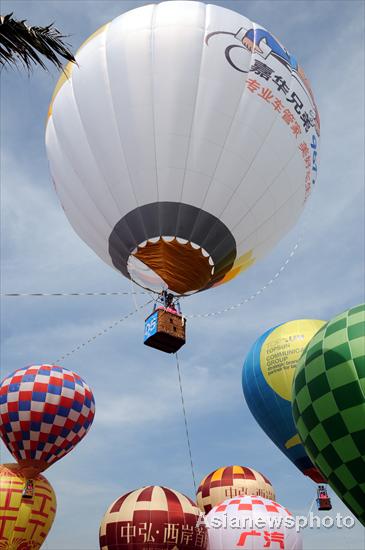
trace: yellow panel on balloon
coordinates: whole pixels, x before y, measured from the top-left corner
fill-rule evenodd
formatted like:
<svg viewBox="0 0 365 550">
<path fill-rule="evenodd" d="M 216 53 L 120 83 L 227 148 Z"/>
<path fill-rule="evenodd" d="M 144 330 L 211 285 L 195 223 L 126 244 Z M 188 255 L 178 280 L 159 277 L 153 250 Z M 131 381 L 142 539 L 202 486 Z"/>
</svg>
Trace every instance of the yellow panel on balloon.
<svg viewBox="0 0 365 550">
<path fill-rule="evenodd" d="M 271 332 L 262 345 L 260 356 L 260 363 L 262 372 L 265 379 L 269 386 L 280 396 L 284 399 L 290 401 L 291 397 L 292 382 L 296 365 L 304 349 L 313 337 L 325 323 L 325 321 L 308 319 L 289 321 L 277 327 Z"/>
<path fill-rule="evenodd" d="M 0 550 L 38 550 L 43 543 L 53 523 L 56 511 L 56 498 L 52 487 L 45 477 L 40 475 L 33 480 L 33 498 L 26 498 L 22 497 L 26 479 L 19 473 L 17 464 L 5 464 L 0 466 Z"/>
</svg>

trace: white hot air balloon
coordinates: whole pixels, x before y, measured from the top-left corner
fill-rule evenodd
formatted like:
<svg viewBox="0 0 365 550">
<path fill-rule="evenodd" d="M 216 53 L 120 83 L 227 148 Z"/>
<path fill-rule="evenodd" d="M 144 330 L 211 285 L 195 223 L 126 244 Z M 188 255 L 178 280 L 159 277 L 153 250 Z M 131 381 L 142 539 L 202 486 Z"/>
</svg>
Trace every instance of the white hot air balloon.
<svg viewBox="0 0 365 550">
<path fill-rule="evenodd" d="M 229 499 L 214 507 L 206 516 L 206 525 L 208 529 L 208 550 L 260 550 L 266 548 L 286 550 L 302 550 L 302 538 L 295 528 L 295 521 L 289 511 L 279 504 L 271 500 L 260 497 L 246 495 Z"/>
<path fill-rule="evenodd" d="M 267 253 L 297 220 L 316 180 L 319 142 L 319 116 L 309 83 L 302 68 L 274 36 L 242 15 L 221 7 L 192 1 L 174 1 L 147 5 L 125 13 L 102 27 L 83 44 L 76 55 L 77 64 L 68 64 L 58 83 L 51 102 L 46 129 L 46 144 L 53 181 L 66 215 L 77 233 L 104 261 L 141 286 L 158 292 L 168 288 L 176 294 L 185 295 L 227 282 Z"/>
</svg>

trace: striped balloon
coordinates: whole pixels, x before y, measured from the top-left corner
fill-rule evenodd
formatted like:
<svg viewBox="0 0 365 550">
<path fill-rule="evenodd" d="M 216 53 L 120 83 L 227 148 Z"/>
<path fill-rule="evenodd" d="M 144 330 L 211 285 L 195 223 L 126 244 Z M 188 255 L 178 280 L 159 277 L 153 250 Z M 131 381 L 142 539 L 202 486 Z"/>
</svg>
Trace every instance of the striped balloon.
<svg viewBox="0 0 365 550">
<path fill-rule="evenodd" d="M 56 511 L 56 498 L 52 487 L 45 477 L 39 475 L 33 481 L 34 492 L 33 498 L 23 499 L 22 494 L 25 483 L 25 477 L 20 473 L 18 464 L 2 464 L 0 470 L 0 550 L 36 550 L 40 549 L 53 523 Z"/>
<path fill-rule="evenodd" d="M 181 550 L 205 550 L 207 545 L 207 534 L 205 526 L 202 521 L 197 525 L 200 514 L 198 507 L 189 498 L 178 492 L 168 488 L 157 486 L 147 486 L 126 494 L 117 499 L 108 509 L 101 523 L 100 530 L 100 550 L 141 550 L 145 549 L 166 550 L 177 548 Z"/>
<path fill-rule="evenodd" d="M 197 492 L 197 503 L 199 507 L 204 513 L 208 513 L 213 507 L 219 504 L 228 498 L 247 495 L 259 496 L 270 499 L 275 499 L 275 493 L 271 483 L 264 475 L 252 469 L 243 466 L 233 465 L 234 466 L 221 467 L 207 475 L 201 482 Z"/>
<path fill-rule="evenodd" d="M 50 365 L 39 365 L 19 369 L 2 381 L 0 385 L 0 435 L 10 452 L 22 468 L 23 473 L 28 477 L 33 477 L 70 452 L 75 446 L 86 434 L 90 427 L 94 417 L 95 406 L 92 391 L 82 378 L 73 372 L 60 366 Z"/>
</svg>

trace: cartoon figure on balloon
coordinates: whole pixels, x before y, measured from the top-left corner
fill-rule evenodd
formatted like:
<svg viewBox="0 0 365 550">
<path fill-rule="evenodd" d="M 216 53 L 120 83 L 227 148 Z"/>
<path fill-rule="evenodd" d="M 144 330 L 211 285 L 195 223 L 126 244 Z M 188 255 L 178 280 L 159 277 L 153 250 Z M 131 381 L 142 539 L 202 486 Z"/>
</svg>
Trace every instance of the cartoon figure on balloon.
<svg viewBox="0 0 365 550">
<path fill-rule="evenodd" d="M 215 31 L 207 35 L 205 41 L 208 46 L 212 37 L 218 35 L 231 35 L 241 44 L 232 44 L 226 47 L 225 52 L 225 56 L 228 62 L 235 70 L 248 74 L 251 70 L 251 64 L 239 66 L 237 62 L 232 56 L 233 52 L 238 49 L 249 52 L 249 62 L 254 53 L 267 60 L 272 56 L 285 66 L 285 67 L 297 81 L 301 86 L 308 97 L 314 109 L 311 113 L 311 124 L 314 128 L 318 137 L 320 136 L 320 121 L 319 112 L 314 97 L 310 82 L 305 73 L 301 65 L 298 64 L 296 57 L 289 53 L 287 49 L 281 44 L 277 38 L 265 29 L 260 27 L 247 29 L 241 27 L 236 33 L 224 31 Z"/>
</svg>

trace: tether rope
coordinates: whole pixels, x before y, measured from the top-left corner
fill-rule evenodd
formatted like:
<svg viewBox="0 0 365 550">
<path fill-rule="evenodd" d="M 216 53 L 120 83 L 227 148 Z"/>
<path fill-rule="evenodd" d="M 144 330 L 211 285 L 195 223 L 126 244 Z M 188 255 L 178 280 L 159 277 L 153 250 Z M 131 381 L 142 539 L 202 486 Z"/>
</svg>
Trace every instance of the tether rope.
<svg viewBox="0 0 365 550">
<path fill-rule="evenodd" d="M 307 515 L 307 522 L 308 520 L 314 504 L 316 500 L 316 495 L 311 502 Z"/>
<path fill-rule="evenodd" d="M 120 324 L 127 319 L 134 315 L 140 310 L 152 302 L 153 300 L 148 301 L 131 312 L 125 315 L 107 327 L 100 331 L 92 337 L 86 341 L 76 347 L 72 350 L 59 357 L 55 362 L 56 363 L 63 360 L 78 351 L 85 347 L 99 337 L 102 336 Z"/>
<path fill-rule="evenodd" d="M 189 455 L 190 461 L 191 470 L 193 482 L 195 494 L 197 490 L 196 486 L 196 482 L 193 462 L 192 458 L 192 454 L 188 426 L 186 412 L 183 392 L 182 385 L 180 369 L 178 355 L 176 351 L 175 355 L 180 391 L 181 401 L 185 427 L 186 436 Z"/>
<path fill-rule="evenodd" d="M 243 299 L 239 302 L 222 309 L 212 312 L 186 315 L 186 319 L 200 318 L 204 318 L 221 315 L 228 312 L 239 308 L 251 301 L 264 292 L 267 288 L 273 284 L 275 280 L 279 277 L 291 260 L 299 246 L 303 238 L 301 235 L 289 255 L 274 276 L 265 284 L 262 287 L 249 297 Z M 131 291 L 129 292 L 123 292 L 75 293 L 9 293 L 1 294 L 0 296 L 9 297 L 19 296 L 23 297 L 36 296 L 110 296 L 133 295 L 133 296 L 140 295 L 152 295 L 152 292 L 144 291 Z M 183 295 L 181 298 L 187 299 Z"/>
<path fill-rule="evenodd" d="M 70 293 L 65 293 L 61 292 L 55 293 L 1 293 L 0 296 L 5 297 L 35 297 L 44 296 L 48 297 L 55 296 L 68 296 L 66 297 L 75 296 L 109 296 L 144 295 L 149 295 L 150 293 L 146 291 L 130 291 L 128 292 L 94 292 L 76 293 L 78 292 Z"/>
<path fill-rule="evenodd" d="M 291 252 L 274 276 L 265 284 L 258 290 L 248 298 L 241 299 L 241 301 L 237 303 L 227 307 L 220 310 L 215 311 L 206 313 L 186 315 L 186 319 L 199 318 L 204 318 L 221 315 L 228 312 L 239 308 L 251 301 L 261 294 L 277 280 L 281 274 L 285 269 L 294 255 L 302 239 L 302 235 L 293 248 Z"/>
<path fill-rule="evenodd" d="M 206 318 L 220 315 L 239 308 L 251 301 L 261 294 L 277 280 L 285 269 L 295 254 L 299 246 L 303 240 L 309 215 L 308 214 L 304 221 L 302 231 L 296 243 L 287 257 L 273 277 L 259 289 L 249 297 L 243 298 L 238 302 L 220 310 L 204 313 L 192 314 L 184 316 L 188 319 L 201 318 Z M 108 296 L 137 295 L 154 295 L 158 296 L 158 293 L 153 291 L 130 291 L 128 292 L 119 292 L 79 293 L 33 293 L 29 294 L 25 293 L 10 293 L 0 294 L 0 296 L 7 297 L 19 296 L 23 297 L 32 296 Z M 310 203 L 307 208 L 307 215 L 310 208 Z M 178 298 L 186 299 L 186 296 L 181 296 Z"/>
</svg>

